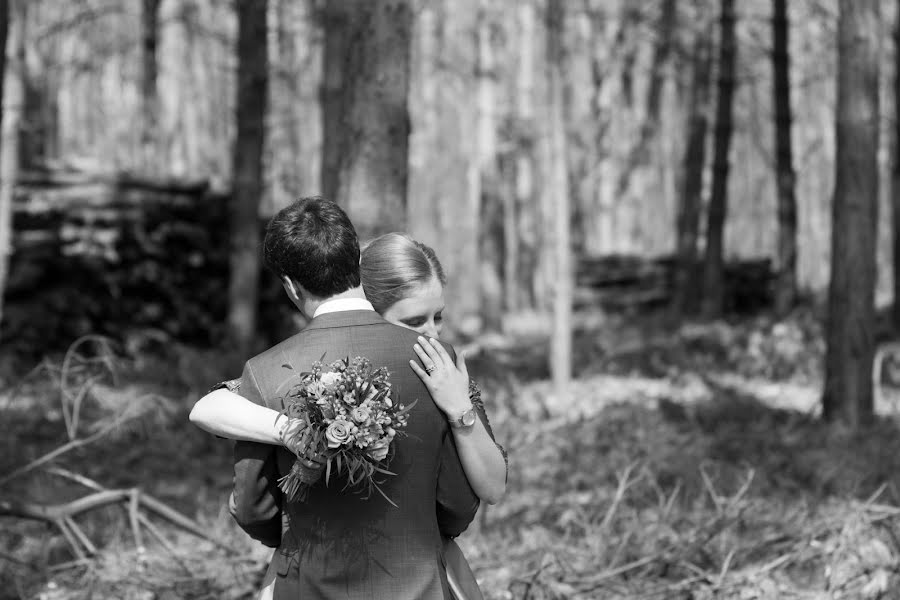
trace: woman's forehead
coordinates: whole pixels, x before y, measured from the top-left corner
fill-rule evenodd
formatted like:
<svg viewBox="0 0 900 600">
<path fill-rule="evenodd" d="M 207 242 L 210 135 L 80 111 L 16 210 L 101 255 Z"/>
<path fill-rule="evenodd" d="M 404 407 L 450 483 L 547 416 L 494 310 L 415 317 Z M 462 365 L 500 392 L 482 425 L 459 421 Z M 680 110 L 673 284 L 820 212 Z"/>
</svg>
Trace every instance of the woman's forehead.
<svg viewBox="0 0 900 600">
<path fill-rule="evenodd" d="M 394 311 L 407 313 L 414 312 L 420 312 L 439 311 L 444 309 L 444 290 L 438 279 L 434 278 L 427 283 L 412 289 L 406 297 L 400 300 L 390 308 Z"/>
</svg>

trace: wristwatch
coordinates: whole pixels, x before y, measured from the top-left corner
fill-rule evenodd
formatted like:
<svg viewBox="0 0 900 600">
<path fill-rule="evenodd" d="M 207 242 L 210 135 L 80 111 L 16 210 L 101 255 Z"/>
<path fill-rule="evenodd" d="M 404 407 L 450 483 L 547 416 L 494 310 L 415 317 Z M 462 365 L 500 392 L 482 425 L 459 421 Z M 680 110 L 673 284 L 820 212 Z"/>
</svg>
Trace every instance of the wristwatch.
<svg viewBox="0 0 900 600">
<path fill-rule="evenodd" d="M 469 428 L 474 425 L 477 417 L 476 415 L 474 406 L 470 406 L 470 408 L 465 411 L 456 419 L 448 419 L 449 423 L 452 428 Z"/>
</svg>

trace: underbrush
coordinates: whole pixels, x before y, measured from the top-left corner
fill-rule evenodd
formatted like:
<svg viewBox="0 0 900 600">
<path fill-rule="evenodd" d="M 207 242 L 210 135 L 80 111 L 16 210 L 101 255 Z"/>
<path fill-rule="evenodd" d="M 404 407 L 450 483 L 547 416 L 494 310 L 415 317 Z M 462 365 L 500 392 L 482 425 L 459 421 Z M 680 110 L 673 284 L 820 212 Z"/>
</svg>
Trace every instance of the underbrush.
<svg viewBox="0 0 900 600">
<path fill-rule="evenodd" d="M 212 384 L 234 373 L 235 366 L 218 352 L 176 347 L 131 353 L 103 338 L 89 337 L 78 341 L 65 355 L 46 359 L 12 385 L 5 385 L 0 401 L 5 431 L 0 459 L 0 598 L 248 598 L 257 586 L 269 552 L 245 536 L 233 523 L 223 507 L 231 486 L 231 445 L 191 426 L 186 417 L 192 402 Z M 67 518 L 55 518 L 85 499 L 98 499 L 96 506 Z M 49 512 L 47 519 L 22 518 L 22 513 Z M 103 495 L 123 495 L 104 502 Z"/>
<path fill-rule="evenodd" d="M 815 393 L 822 345 L 814 322 L 803 317 L 784 323 L 769 320 L 671 329 L 645 324 L 630 329 L 617 323 L 596 339 L 584 333 L 579 340 L 579 378 L 562 398 L 529 367 L 533 352 L 498 351 L 470 359 L 470 371 L 484 386 L 491 422 L 510 455 L 509 491 L 501 504 L 484 508 L 460 541 L 488 599 L 629 598 L 889 598 L 900 585 L 900 442 L 895 421 L 886 417 L 864 431 L 852 433 L 821 423 L 807 411 L 775 408 L 762 382 L 791 383 L 784 394 Z M 166 354 L 145 351 L 110 366 L 100 362 L 71 380 L 67 408 L 60 370 L 49 364 L 0 401 L 6 427 L 0 477 L 71 441 L 73 397 L 97 369 L 109 369 L 83 398 L 76 440 L 92 434 L 133 405 L 144 407 L 100 439 L 72 450 L 0 486 L 0 502 L 63 503 L 92 493 L 84 484 L 62 475 L 75 473 L 109 489 L 136 489 L 187 517 L 200 528 L 197 533 L 149 511 L 144 513 L 162 535 L 156 537 L 143 524 L 137 541 L 128 502 L 79 514 L 75 521 L 96 547 L 94 557 L 79 561 L 64 533 L 50 524 L 0 515 L 0 598 L 85 599 L 251 598 L 269 554 L 234 526 L 223 505 L 231 486 L 230 444 L 194 429 L 186 420 L 191 402 L 214 381 L 233 375 L 235 366 L 212 351 L 178 349 Z"/>
<path fill-rule="evenodd" d="M 733 412 L 719 406 L 704 406 L 671 420 L 663 411 L 631 404 L 608 405 L 591 418 L 502 426 L 513 461 L 508 498 L 483 514 L 475 532 L 463 536 L 463 545 L 489 598 L 807 598 L 829 593 L 835 598 L 885 597 L 900 584 L 900 516 L 897 494 L 900 443 L 894 423 L 885 422 L 857 435 L 844 434 L 799 414 L 748 404 Z"/>
</svg>

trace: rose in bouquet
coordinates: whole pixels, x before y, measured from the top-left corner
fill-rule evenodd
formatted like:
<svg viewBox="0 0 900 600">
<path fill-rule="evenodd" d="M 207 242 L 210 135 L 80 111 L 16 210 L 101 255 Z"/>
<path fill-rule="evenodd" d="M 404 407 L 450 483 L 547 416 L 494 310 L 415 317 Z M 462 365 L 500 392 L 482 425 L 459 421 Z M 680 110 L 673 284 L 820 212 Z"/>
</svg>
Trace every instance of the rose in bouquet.
<svg viewBox="0 0 900 600">
<path fill-rule="evenodd" d="M 279 480 L 279 486 L 290 501 L 305 499 L 308 489 L 324 475 L 327 485 L 334 474 L 346 474 L 346 485 L 365 491 L 368 496 L 374 488 L 393 504 L 380 488 L 376 479 L 377 475 L 394 475 L 387 468 L 394 439 L 407 424 L 409 412 L 415 402 L 407 406 L 396 404 L 392 399 L 392 390 L 387 369 L 383 367 L 375 369 L 365 357 L 348 358 L 325 365 L 320 360 L 313 363 L 311 370 L 300 374 L 301 379 L 282 400 L 284 413 L 289 419 L 282 435 L 284 444 L 296 454 L 297 458 L 290 472 Z"/>
</svg>

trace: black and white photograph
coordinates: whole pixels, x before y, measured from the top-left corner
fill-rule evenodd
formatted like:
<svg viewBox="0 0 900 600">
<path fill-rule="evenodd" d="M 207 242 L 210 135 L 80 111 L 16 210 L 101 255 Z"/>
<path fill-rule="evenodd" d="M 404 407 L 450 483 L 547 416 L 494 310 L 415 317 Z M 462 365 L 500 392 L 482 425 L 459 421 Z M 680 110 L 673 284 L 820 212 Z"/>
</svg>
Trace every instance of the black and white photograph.
<svg viewBox="0 0 900 600">
<path fill-rule="evenodd" d="M 900 597 L 900 0 L 0 0 L 0 600 L 888 600 Z"/>
</svg>

